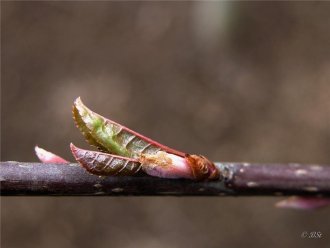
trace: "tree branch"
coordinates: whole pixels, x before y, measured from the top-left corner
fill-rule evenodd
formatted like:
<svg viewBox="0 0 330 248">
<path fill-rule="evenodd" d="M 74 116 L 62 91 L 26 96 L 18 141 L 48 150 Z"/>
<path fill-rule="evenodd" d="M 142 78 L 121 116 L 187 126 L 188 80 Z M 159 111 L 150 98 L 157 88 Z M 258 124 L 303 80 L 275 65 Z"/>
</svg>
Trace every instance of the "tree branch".
<svg viewBox="0 0 330 248">
<path fill-rule="evenodd" d="M 135 195 L 139 196 L 152 195 L 195 196 L 218 196 L 231 195 L 235 196 L 252 195 L 275 195 L 330 196 L 330 166 L 320 165 L 278 164 L 221 163 L 216 163 L 216 167 L 220 170 L 222 176 L 220 181 L 202 181 L 198 182 L 189 180 L 163 179 L 149 176 L 119 177 L 101 177 L 90 174 L 77 164 L 24 163 L 22 162 L 0 162 L 1 195 L 56 195 L 60 196 L 79 195 L 101 196 L 104 195 L 116 196 L 123 195 Z"/>
</svg>

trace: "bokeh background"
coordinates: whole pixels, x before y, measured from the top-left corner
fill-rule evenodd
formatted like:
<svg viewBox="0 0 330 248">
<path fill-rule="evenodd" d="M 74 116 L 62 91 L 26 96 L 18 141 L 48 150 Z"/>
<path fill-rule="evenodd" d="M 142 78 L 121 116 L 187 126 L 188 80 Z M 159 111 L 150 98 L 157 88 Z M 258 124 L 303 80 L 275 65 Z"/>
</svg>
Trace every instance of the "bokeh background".
<svg viewBox="0 0 330 248">
<path fill-rule="evenodd" d="M 88 107 L 103 115 L 126 125 L 166 145 L 192 153 L 200 153 L 216 161 L 330 163 L 330 2 L 101 2 L 1 2 L 1 160 L 36 161 L 33 148 L 36 144 L 72 160 L 68 146 L 71 141 L 82 147 L 88 147 L 71 119 L 71 104 L 80 95 Z M 1 197 L 2 248 L 21 247 L 210 247 L 330 247 L 330 221 L 329 208 L 311 212 L 276 209 L 273 204 L 282 198 L 269 197 L 219 198 L 131 197 L 116 198 L 104 197 Z M 303 231 L 320 231 L 323 235 L 322 239 L 308 240 L 300 238 Z"/>
</svg>

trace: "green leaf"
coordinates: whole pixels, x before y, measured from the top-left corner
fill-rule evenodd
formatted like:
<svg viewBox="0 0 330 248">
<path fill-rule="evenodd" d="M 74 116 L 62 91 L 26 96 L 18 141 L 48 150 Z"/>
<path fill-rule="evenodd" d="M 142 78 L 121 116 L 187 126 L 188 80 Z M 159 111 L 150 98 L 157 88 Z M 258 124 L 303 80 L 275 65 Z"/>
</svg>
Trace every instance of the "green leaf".
<svg viewBox="0 0 330 248">
<path fill-rule="evenodd" d="M 102 151 L 133 158 L 139 157 L 141 153 L 149 154 L 153 154 L 162 149 L 155 145 L 141 135 L 117 123 L 103 117 L 87 108 L 82 102 L 80 98 L 77 98 L 74 103 L 73 110 L 73 116 L 77 126 L 85 137 L 88 143 L 96 147 Z"/>
</svg>

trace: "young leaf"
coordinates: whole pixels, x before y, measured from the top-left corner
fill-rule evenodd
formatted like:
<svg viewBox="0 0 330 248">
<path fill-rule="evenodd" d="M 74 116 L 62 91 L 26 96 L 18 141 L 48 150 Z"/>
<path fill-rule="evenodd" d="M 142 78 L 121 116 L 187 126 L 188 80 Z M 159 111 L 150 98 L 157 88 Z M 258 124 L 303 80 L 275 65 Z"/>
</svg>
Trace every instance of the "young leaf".
<svg viewBox="0 0 330 248">
<path fill-rule="evenodd" d="M 128 158 L 105 153 L 98 152 L 81 149 L 75 146 L 71 142 L 70 147 L 72 152 L 76 160 L 89 172 L 96 175 L 108 176 L 119 175 L 123 175 L 127 176 L 135 174 L 140 170 L 141 166 L 138 160 Z"/>
<path fill-rule="evenodd" d="M 99 175 L 130 175 L 134 174 L 141 169 L 146 173 L 150 175 L 165 178 L 186 178 L 194 180 L 214 180 L 219 179 L 220 174 L 213 163 L 203 156 L 186 154 L 170 148 L 148 138 L 130 129 L 93 112 L 84 105 L 79 97 L 74 101 L 73 112 L 74 119 L 77 125 L 89 143 L 95 146 L 100 150 L 107 153 L 89 151 L 80 149 L 71 144 L 71 150 L 77 161 L 91 173 Z M 117 155 L 108 154 L 112 153 Z"/>
<path fill-rule="evenodd" d="M 73 116 L 78 128 L 80 129 L 89 143 L 97 147 L 102 151 L 108 152 L 122 156 L 136 158 L 143 154 L 155 154 L 159 151 L 163 151 L 183 157 L 185 153 L 172 149 L 148 138 L 115 122 L 105 118 L 102 116 L 97 114 L 86 107 L 82 102 L 80 98 L 77 98 L 74 103 L 73 110 Z"/>
<path fill-rule="evenodd" d="M 35 146 L 35 152 L 39 160 L 44 163 L 50 163 L 61 164 L 65 164 L 69 163 L 68 161 L 59 156 L 44 149 L 37 146 Z"/>
</svg>

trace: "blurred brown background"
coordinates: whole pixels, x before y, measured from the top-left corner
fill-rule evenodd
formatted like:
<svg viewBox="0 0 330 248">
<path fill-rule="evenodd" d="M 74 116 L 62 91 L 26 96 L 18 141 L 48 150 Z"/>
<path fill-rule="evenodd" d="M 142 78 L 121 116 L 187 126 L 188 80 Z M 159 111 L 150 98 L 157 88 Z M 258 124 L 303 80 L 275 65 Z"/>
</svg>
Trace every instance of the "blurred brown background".
<svg viewBox="0 0 330 248">
<path fill-rule="evenodd" d="M 278 3 L 214 2 L 1 2 L 1 58 L 2 62 L 1 129 L 1 160 L 36 161 L 33 148 L 37 144 L 73 161 L 67 145 L 71 142 L 83 147 L 88 147 L 73 123 L 71 116 L 71 104 L 78 95 L 96 112 L 126 125 L 169 146 L 192 153 L 199 153 L 218 161 L 330 163 L 330 2 L 282 2 Z M 273 205 L 279 198 L 203 198 L 143 197 L 109 198 L 10 197 L 1 199 L 2 247 L 251 247 L 330 247 L 330 222 L 329 208 L 314 212 L 275 209 Z M 302 231 L 319 231 L 324 234 L 321 240 L 307 240 L 300 237 Z"/>
</svg>

